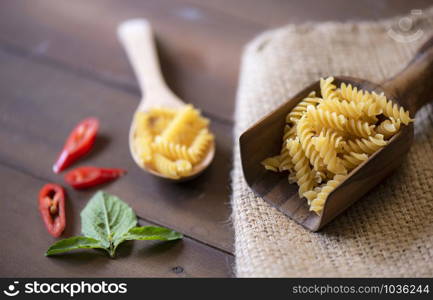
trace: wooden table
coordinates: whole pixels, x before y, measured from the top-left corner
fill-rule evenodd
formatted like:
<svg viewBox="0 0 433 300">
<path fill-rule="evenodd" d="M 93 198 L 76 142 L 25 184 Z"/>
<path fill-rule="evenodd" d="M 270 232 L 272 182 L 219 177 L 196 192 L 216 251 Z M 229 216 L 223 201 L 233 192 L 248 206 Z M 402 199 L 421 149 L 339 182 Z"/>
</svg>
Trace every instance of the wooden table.
<svg viewBox="0 0 433 300">
<path fill-rule="evenodd" d="M 308 21 L 376 19 L 406 12 L 413 8 L 426 8 L 430 1 L 413 0 L 352 2 L 340 0 L 326 1 L 261 1 L 137 0 L 119 1 L 56 0 L 1 1 L 0 8 L 0 172 L 2 197 L 0 215 L 1 229 L 0 276 L 68 276 L 207 277 L 232 277 L 234 236 L 230 221 L 230 188 L 229 175 L 231 166 L 233 113 L 240 57 L 243 45 L 261 31 L 287 23 Z M 44 257 L 43 253 L 54 240 L 47 234 L 37 210 L 37 195 L 41 186 L 47 182 L 63 183 L 62 177 L 53 173 L 51 167 L 67 135 L 76 123 L 87 116 L 99 117 L 102 127 L 93 152 L 77 164 L 127 168 L 128 175 L 113 183 L 102 187 L 105 191 L 119 196 L 133 207 L 143 224 L 154 224 L 170 227 L 185 234 L 184 240 L 176 242 L 129 242 L 119 248 L 117 259 L 108 259 L 104 253 L 92 250 L 50 258 Z M 208 171 L 193 181 L 181 184 L 167 183 L 143 173 L 134 163 L 129 154 L 127 133 L 133 112 L 141 97 L 130 66 L 115 34 L 117 23 L 132 17 L 145 17 L 151 20 L 155 28 L 163 71 L 168 83 L 180 97 L 200 108 L 212 121 L 212 128 L 217 138 L 216 159 Z M 68 224 L 64 237 L 80 234 L 79 213 L 96 189 L 79 192 L 68 188 Z"/>
</svg>

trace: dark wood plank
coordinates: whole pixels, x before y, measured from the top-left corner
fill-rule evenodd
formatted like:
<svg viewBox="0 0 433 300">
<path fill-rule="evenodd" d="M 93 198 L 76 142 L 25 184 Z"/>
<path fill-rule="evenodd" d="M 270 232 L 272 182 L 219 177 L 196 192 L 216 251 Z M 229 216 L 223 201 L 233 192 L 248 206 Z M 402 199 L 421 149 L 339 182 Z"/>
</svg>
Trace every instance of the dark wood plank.
<svg viewBox="0 0 433 300">
<path fill-rule="evenodd" d="M 96 115 L 103 121 L 102 134 L 97 143 L 96 151 L 79 164 L 90 164 L 127 167 L 129 174 L 118 182 L 104 187 L 107 191 L 117 194 L 129 202 L 142 217 L 183 232 L 195 239 L 226 251 L 232 251 L 233 234 L 228 222 L 229 216 L 228 177 L 231 153 L 230 122 L 232 115 L 240 54 L 244 43 L 264 29 L 294 22 L 333 20 L 374 19 L 407 12 L 413 8 L 424 8 L 431 3 L 426 0 L 402 1 L 367 1 L 362 3 L 339 0 L 321 1 L 294 1 L 272 0 L 268 2 L 235 1 L 161 0 L 93 1 L 41 0 L 37 2 L 27 1 L 3 1 L 0 5 L 0 46 L 15 55 L 1 53 L 0 87 L 2 99 L 0 103 L 0 139 L 5 142 L 0 151 L 0 162 L 26 173 L 33 179 L 62 181 L 50 171 L 51 164 L 66 135 L 79 119 L 91 114 Z M 209 171 L 195 181 L 182 185 L 169 184 L 142 173 L 131 161 L 126 145 L 130 116 L 138 102 L 139 92 L 129 64 L 115 36 L 116 25 L 122 20 L 137 16 L 150 18 L 156 29 L 163 70 L 169 84 L 180 97 L 204 109 L 206 113 L 223 122 L 214 122 L 213 127 L 218 139 L 217 159 Z M 123 267 L 88 258 L 85 253 L 85 262 L 95 261 L 104 268 L 125 271 L 125 276 L 146 275 L 136 266 Z M 25 270 L 12 270 L 14 260 L 19 260 L 18 256 L 5 263 L 1 262 L 0 271 L 10 268 L 11 276 L 25 276 Z M 80 276 L 79 267 L 73 269 L 71 275 L 66 274 L 63 262 L 53 275 Z M 74 193 L 76 202 L 84 203 L 94 191 Z M 153 275 L 157 277 L 161 266 L 150 261 L 155 271 Z M 155 254 L 159 259 L 160 265 L 166 261 L 164 255 Z M 13 243 L 7 252 L 14 252 Z M 74 258 L 67 264 L 76 265 Z M 135 252 L 135 245 L 129 251 Z"/>
<path fill-rule="evenodd" d="M 187 183 L 177 184 L 164 181 L 147 174 L 137 167 L 130 156 L 128 145 L 128 132 L 133 112 L 139 100 L 130 94 L 90 81 L 50 66 L 44 65 L 25 58 L 14 56 L 0 51 L 0 80 L 1 84 L 0 119 L 0 140 L 5 141 L 0 150 L 0 161 L 18 169 L 50 181 L 63 182 L 62 177 L 53 173 L 51 167 L 69 132 L 78 121 L 88 116 L 97 116 L 101 122 L 101 133 L 97 140 L 95 150 L 77 165 L 89 165 L 126 168 L 129 173 L 116 182 L 103 187 L 108 191 L 121 197 L 133 207 L 139 216 L 156 223 L 172 228 L 203 242 L 228 252 L 232 252 L 233 234 L 229 219 L 230 215 L 228 182 L 229 178 L 232 139 L 230 126 L 216 121 L 212 122 L 212 129 L 215 133 L 217 144 L 215 161 L 203 175 Z M 95 190 L 81 193 L 83 199 L 87 199 Z"/>
<path fill-rule="evenodd" d="M 186 2 L 201 7 L 221 12 L 246 22 L 251 22 L 268 27 L 275 27 L 284 25 L 288 23 L 301 23 L 309 21 L 341 21 L 366 20 L 376 20 L 391 17 L 396 15 L 409 13 L 413 9 L 424 9 L 428 7 L 432 4 L 431 0 L 414 0 L 410 1 L 402 0 L 383 1 L 373 0 L 356 1 L 338 0 L 323 0 L 319 1 L 315 0 L 274 0 L 262 1 L 240 0 L 235 1 L 227 0 L 202 1 L 198 0 L 183 0 Z"/>
<path fill-rule="evenodd" d="M 2 208 L 0 212 L 0 238 L 3 242 L 0 251 L 0 277 L 24 277 L 28 276 L 57 277 L 227 277 L 231 275 L 232 256 L 187 238 L 180 241 L 168 242 L 128 242 L 118 247 L 117 259 L 110 259 L 103 251 L 89 250 L 48 258 L 44 256 L 45 251 L 54 240 L 46 231 L 37 208 L 37 195 L 44 181 L 0 165 L 0 179 L 8 184 L 2 185 Z M 87 202 L 80 193 L 68 189 L 67 208 L 68 226 L 64 236 L 80 235 L 79 213 Z M 149 224 L 140 220 L 141 226 Z"/>
<path fill-rule="evenodd" d="M 123 20 L 137 16 L 149 18 L 155 27 L 159 43 L 163 70 L 169 84 L 180 97 L 203 108 L 207 112 L 226 120 L 231 120 L 237 79 L 240 54 L 243 44 L 265 29 L 291 23 L 312 21 L 376 19 L 409 12 L 413 8 L 425 8 L 430 4 L 431 0 L 397 1 L 379 1 L 353 2 L 341 0 L 318 1 L 308 0 L 302 2 L 281 0 L 263 1 L 242 1 L 154 0 L 94 1 L 40 0 L 37 5 L 31 0 L 25 1 L 2 1 L 0 12 L 0 41 L 21 47 L 35 56 L 47 57 L 74 69 L 83 70 L 106 81 L 119 84 L 138 96 L 139 92 L 133 74 L 124 54 L 115 36 L 116 25 Z"/>
<path fill-rule="evenodd" d="M 131 68 L 121 47 L 116 38 L 116 28 L 118 23 L 129 18 L 146 17 L 153 23 L 159 45 L 163 72 L 169 85 L 181 98 L 198 106 L 208 113 L 225 120 L 232 120 L 234 100 L 237 82 L 240 53 L 244 43 L 255 35 L 261 28 L 249 22 L 243 22 L 226 14 L 192 6 L 179 1 L 159 0 L 141 1 L 137 0 L 121 1 L 111 0 L 102 2 L 81 0 L 76 1 L 58 0 L 40 0 L 36 6 L 33 1 L 24 1 L 2 2 L 0 12 L 0 42 L 18 46 L 30 52 L 32 56 L 46 57 L 75 69 L 84 70 L 109 82 L 120 84 L 138 96 L 139 92 Z"/>
</svg>

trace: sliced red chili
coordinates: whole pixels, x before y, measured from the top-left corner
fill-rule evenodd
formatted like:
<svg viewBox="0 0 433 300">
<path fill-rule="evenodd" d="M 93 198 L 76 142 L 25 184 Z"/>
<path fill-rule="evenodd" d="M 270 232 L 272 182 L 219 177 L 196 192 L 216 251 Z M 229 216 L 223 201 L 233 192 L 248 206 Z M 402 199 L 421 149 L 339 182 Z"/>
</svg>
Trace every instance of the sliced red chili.
<svg viewBox="0 0 433 300">
<path fill-rule="evenodd" d="M 91 149 L 95 141 L 97 132 L 99 128 L 99 123 L 98 119 L 94 118 L 87 118 L 79 123 L 70 134 L 56 162 L 53 167 L 53 171 L 57 173 L 63 170 L 79 158 L 88 153 Z"/>
<path fill-rule="evenodd" d="M 39 210 L 41 214 L 43 220 L 48 231 L 53 237 L 59 237 L 64 230 L 66 225 L 65 204 L 65 194 L 63 188 L 56 184 L 50 183 L 41 188 L 39 195 Z"/>
<path fill-rule="evenodd" d="M 65 180 L 68 184 L 77 189 L 82 189 L 92 187 L 115 179 L 125 174 L 126 170 L 114 168 L 101 168 L 88 166 L 86 167 L 79 167 L 75 169 L 68 172 L 65 176 Z"/>
</svg>

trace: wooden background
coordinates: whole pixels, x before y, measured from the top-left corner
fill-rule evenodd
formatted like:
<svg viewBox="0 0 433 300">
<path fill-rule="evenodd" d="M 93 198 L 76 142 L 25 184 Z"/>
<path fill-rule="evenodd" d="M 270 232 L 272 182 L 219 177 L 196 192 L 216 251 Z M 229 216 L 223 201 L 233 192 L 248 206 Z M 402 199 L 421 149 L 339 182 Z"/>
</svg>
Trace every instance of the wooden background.
<svg viewBox="0 0 433 300">
<path fill-rule="evenodd" d="M 13 0 L 0 2 L 0 182 L 2 196 L 0 214 L 0 276 L 30 276 L 185 277 L 233 277 L 233 230 L 230 223 L 230 187 L 229 176 L 231 165 L 233 113 L 240 57 L 243 45 L 262 31 L 291 22 L 338 20 L 373 20 L 427 7 L 432 0 L 345 1 L 341 0 L 319 1 L 308 0 L 296 1 L 225 0 L 213 1 L 185 0 L 105 0 L 101 1 L 69 0 Z M 142 224 L 156 224 L 172 228 L 185 234 L 184 241 L 163 243 L 151 242 L 129 242 L 119 248 L 117 260 L 110 259 L 102 252 L 91 250 L 50 258 L 44 257 L 43 253 L 54 240 L 46 231 L 37 210 L 37 194 L 42 185 L 48 182 L 63 183 L 63 178 L 51 172 L 51 167 L 67 135 L 77 122 L 88 116 L 97 116 L 101 122 L 101 133 L 91 154 L 77 164 L 127 168 L 128 175 L 101 188 L 120 197 L 134 208 Z M 168 83 L 177 95 L 198 107 L 212 120 L 212 129 L 217 135 L 217 156 L 210 169 L 193 181 L 181 184 L 167 183 L 145 174 L 135 165 L 128 152 L 128 130 L 133 112 L 141 97 L 129 63 L 115 36 L 116 25 L 124 19 L 146 16 L 154 25 L 163 72 Z M 80 192 L 68 188 L 66 237 L 80 233 L 79 213 L 96 189 Z"/>
</svg>

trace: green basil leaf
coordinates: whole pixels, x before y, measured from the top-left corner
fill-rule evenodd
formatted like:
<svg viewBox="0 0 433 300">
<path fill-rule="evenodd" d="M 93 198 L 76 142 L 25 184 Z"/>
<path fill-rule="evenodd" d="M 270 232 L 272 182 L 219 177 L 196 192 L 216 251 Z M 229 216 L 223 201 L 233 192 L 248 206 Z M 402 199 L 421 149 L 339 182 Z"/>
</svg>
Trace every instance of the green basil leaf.
<svg viewBox="0 0 433 300">
<path fill-rule="evenodd" d="M 172 230 L 165 228 L 161 227 L 149 226 L 144 226 L 140 227 L 135 227 L 130 229 L 124 236 L 124 240 L 159 240 L 166 241 L 180 239 L 184 238 L 182 234 Z"/>
<path fill-rule="evenodd" d="M 82 232 L 84 236 L 78 236 L 62 240 L 55 243 L 46 251 L 47 256 L 77 249 L 88 248 L 100 248 L 106 250 L 113 258 L 115 253 L 117 246 L 124 241 L 129 240 L 161 240 L 166 241 L 184 238 L 182 234 L 166 228 L 151 226 L 136 227 L 137 223 L 137 218 L 131 207 L 117 197 L 108 194 L 100 190 L 91 198 L 86 206 L 81 213 Z"/>
<path fill-rule="evenodd" d="M 51 245 L 45 254 L 47 256 L 70 251 L 72 250 L 81 249 L 94 248 L 98 248 L 105 249 L 98 240 L 91 238 L 80 236 L 76 236 L 66 239 L 60 240 Z"/>
<path fill-rule="evenodd" d="M 99 240 L 104 247 L 110 249 L 110 255 L 114 257 L 114 250 L 123 240 L 123 236 L 132 228 L 136 226 L 137 222 L 136 216 L 132 208 L 115 196 L 99 191 L 91 198 L 85 208 L 82 210 L 81 215 L 82 231 L 83 235 Z"/>
</svg>

